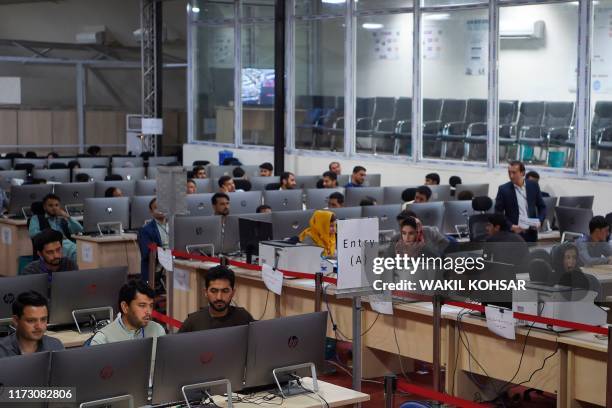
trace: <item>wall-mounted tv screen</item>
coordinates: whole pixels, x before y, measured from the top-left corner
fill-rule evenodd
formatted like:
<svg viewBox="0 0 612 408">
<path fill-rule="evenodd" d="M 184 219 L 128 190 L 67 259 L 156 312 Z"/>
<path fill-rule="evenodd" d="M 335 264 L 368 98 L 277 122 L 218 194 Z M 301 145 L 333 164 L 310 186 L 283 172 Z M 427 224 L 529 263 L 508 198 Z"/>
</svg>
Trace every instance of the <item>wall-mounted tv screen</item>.
<svg viewBox="0 0 612 408">
<path fill-rule="evenodd" d="M 273 105 L 274 101 L 274 88 L 275 80 L 274 69 L 256 68 L 242 68 L 242 103 L 248 105 Z"/>
</svg>

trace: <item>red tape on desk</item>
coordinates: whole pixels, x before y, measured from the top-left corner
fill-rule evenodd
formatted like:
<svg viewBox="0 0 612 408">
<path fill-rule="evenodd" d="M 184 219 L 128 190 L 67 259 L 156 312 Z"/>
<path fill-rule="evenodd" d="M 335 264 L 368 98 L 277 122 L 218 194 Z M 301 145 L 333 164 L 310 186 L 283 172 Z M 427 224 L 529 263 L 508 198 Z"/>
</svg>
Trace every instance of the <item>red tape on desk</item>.
<svg viewBox="0 0 612 408">
<path fill-rule="evenodd" d="M 153 310 L 151 316 L 155 319 L 163 323 L 169 324 L 169 325 L 180 329 L 182 326 L 182 322 L 181 322 L 166 315 L 160 313 L 154 310 Z"/>
<path fill-rule="evenodd" d="M 403 392 L 410 393 L 429 399 L 437 401 L 454 406 L 464 408 L 482 408 L 491 407 L 491 404 L 482 404 L 466 400 L 446 394 L 427 388 L 408 383 L 398 379 L 397 386 L 398 390 Z"/>
</svg>

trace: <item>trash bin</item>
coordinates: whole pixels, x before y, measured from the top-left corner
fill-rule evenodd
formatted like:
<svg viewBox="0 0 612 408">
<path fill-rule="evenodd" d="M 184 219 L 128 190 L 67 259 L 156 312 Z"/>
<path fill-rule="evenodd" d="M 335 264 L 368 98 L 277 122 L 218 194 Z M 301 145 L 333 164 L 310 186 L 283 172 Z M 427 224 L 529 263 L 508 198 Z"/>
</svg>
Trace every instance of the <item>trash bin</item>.
<svg viewBox="0 0 612 408">
<path fill-rule="evenodd" d="M 522 150 L 522 156 L 521 160 L 524 162 L 533 160 L 534 150 L 533 146 L 523 145 Z"/>
<path fill-rule="evenodd" d="M 548 163 L 549 167 L 560 168 L 564 167 L 565 163 L 565 158 L 566 152 L 561 150 L 556 150 L 554 151 L 550 151 L 548 157 Z"/>
</svg>

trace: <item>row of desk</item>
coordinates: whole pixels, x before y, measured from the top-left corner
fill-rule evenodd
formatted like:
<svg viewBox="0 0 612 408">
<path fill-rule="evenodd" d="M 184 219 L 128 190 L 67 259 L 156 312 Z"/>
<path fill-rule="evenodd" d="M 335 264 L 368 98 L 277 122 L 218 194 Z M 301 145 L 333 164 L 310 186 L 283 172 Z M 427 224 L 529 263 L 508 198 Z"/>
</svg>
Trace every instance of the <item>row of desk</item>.
<svg viewBox="0 0 612 408">
<path fill-rule="evenodd" d="M 571 332 L 560 334 L 533 328 L 530 332 L 524 352 L 523 347 L 528 328 L 517 328 L 517 340 L 508 340 L 491 333 L 482 318 L 462 313 L 461 309 L 445 305 L 442 310 L 441 359 L 446 371 L 445 382 L 446 392 L 472 401 L 477 393 L 483 394 L 470 378 L 475 374 L 502 381 L 509 381 L 556 394 L 558 407 L 575 407 L 587 403 L 604 406 L 606 395 L 607 341 L 587 332 Z M 405 370 L 413 360 L 433 362 L 433 309 L 431 303 L 412 303 L 394 304 L 394 316 L 380 315 L 367 306 L 361 314 L 363 332 L 374 325 L 362 338 L 363 377 L 368 378 L 380 376 L 391 371 L 400 373 L 397 354 L 407 359 L 403 365 Z M 232 268 L 236 273 L 236 294 L 234 299 L 237 304 L 248 309 L 255 319 L 267 319 L 311 312 L 315 309 L 314 280 L 284 280 L 282 296 L 278 297 L 267 291 L 259 272 L 238 268 Z M 182 322 L 188 314 L 204 306 L 203 273 L 216 264 L 175 259 L 174 271 L 167 276 L 169 315 Z M 333 317 L 335 323 L 345 337 L 352 337 L 352 304 L 350 299 L 336 299 L 334 286 L 327 286 L 327 301 L 322 305 Z M 460 340 L 460 334 L 464 341 L 469 340 L 471 358 Z M 328 337 L 337 337 L 329 321 Z M 612 273 L 612 268 L 608 271 L 600 268 L 599 273 Z M 538 370 L 547 357 L 544 367 Z M 460 324 L 457 317 L 463 315 Z M 522 353 L 522 362 L 517 372 Z"/>
</svg>

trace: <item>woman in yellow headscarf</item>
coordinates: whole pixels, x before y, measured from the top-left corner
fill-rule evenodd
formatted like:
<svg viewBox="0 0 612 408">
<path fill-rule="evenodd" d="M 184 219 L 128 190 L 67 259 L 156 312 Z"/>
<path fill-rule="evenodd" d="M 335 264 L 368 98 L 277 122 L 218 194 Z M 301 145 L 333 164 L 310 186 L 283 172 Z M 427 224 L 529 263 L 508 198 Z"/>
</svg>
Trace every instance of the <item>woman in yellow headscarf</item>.
<svg viewBox="0 0 612 408">
<path fill-rule="evenodd" d="M 334 257 L 336 250 L 336 217 L 334 213 L 330 211 L 316 210 L 309 221 L 309 228 L 306 228 L 299 236 L 300 241 L 303 243 L 313 244 L 324 249 L 323 255 L 329 257 Z"/>
</svg>

